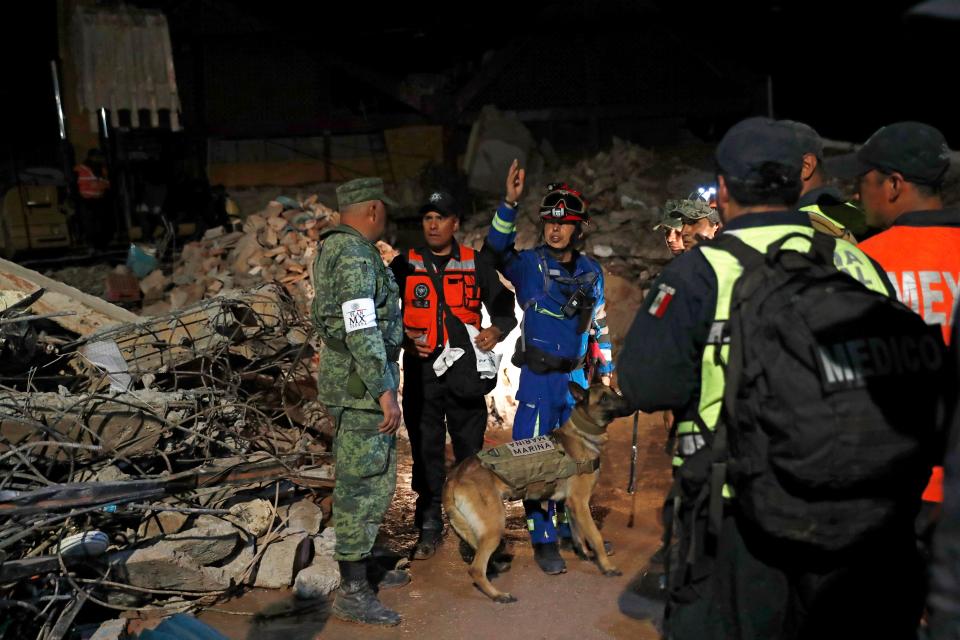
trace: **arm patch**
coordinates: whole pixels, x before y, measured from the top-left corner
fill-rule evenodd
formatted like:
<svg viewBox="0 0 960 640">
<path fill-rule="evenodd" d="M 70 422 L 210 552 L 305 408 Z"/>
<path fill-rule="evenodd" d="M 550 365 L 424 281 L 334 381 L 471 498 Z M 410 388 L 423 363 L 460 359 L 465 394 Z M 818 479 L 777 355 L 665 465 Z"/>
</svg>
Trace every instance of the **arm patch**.
<svg viewBox="0 0 960 640">
<path fill-rule="evenodd" d="M 347 333 L 376 326 L 376 314 L 375 303 L 372 298 L 359 298 L 345 302 L 341 305 L 344 323 L 345 331 Z"/>
</svg>

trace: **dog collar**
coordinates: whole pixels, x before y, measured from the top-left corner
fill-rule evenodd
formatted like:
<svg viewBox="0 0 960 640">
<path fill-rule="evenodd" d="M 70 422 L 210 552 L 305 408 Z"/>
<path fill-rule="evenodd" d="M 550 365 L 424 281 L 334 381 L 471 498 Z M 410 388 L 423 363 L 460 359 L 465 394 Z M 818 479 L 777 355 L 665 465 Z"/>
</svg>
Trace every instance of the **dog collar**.
<svg viewBox="0 0 960 640">
<path fill-rule="evenodd" d="M 570 420 L 577 429 L 589 435 L 600 435 L 604 433 L 607 426 L 596 424 L 582 408 L 576 406 L 570 416 Z"/>
</svg>

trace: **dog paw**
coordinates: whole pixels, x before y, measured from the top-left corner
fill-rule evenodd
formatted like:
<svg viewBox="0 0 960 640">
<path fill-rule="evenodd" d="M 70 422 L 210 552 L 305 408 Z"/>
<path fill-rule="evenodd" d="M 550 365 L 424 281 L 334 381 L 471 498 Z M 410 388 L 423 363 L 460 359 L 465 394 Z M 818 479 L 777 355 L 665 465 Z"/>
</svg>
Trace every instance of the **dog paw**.
<svg viewBox="0 0 960 640">
<path fill-rule="evenodd" d="M 517 602 L 517 598 L 508 593 L 503 593 L 493 599 L 498 603 L 505 604 Z"/>
<path fill-rule="evenodd" d="M 616 568 L 612 568 L 604 571 L 602 575 L 609 577 L 623 576 L 622 571 Z"/>
</svg>

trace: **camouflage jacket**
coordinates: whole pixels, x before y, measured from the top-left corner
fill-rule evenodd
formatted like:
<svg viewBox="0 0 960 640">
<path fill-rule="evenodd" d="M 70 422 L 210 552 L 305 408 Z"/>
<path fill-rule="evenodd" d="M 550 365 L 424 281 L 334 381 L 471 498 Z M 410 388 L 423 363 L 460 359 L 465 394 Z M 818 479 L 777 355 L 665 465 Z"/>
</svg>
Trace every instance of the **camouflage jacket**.
<svg viewBox="0 0 960 640">
<path fill-rule="evenodd" d="M 402 335 L 398 288 L 391 272 L 384 265 L 378 249 L 350 226 L 340 225 L 321 234 L 321 247 L 315 260 L 313 273 L 315 290 L 312 312 L 313 321 L 324 344 L 320 357 L 318 380 L 318 399 L 327 405 L 380 411 L 378 399 L 385 390 L 398 388 L 399 376 L 397 361 Z"/>
</svg>

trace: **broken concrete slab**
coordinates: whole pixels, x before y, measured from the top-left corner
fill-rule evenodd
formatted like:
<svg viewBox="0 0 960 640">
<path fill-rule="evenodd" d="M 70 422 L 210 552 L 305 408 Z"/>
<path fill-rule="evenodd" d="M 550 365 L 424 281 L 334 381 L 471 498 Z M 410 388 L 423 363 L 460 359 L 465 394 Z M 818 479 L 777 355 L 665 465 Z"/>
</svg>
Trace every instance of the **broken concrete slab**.
<svg viewBox="0 0 960 640">
<path fill-rule="evenodd" d="M 162 544 L 158 544 L 134 550 L 125 550 L 110 555 L 110 563 L 114 579 L 140 588 L 191 591 L 219 591 L 229 586 L 230 581 L 222 568 L 197 566 L 193 559 Z"/>
<path fill-rule="evenodd" d="M 182 532 L 166 536 L 158 545 L 169 549 L 174 553 L 188 557 L 200 566 L 206 566 L 222 561 L 234 553 L 240 540 L 240 531 L 230 523 L 210 516 L 203 516 L 206 520 L 197 522 L 197 526 Z"/>
<path fill-rule="evenodd" d="M 338 588 L 341 579 L 338 563 L 329 556 L 318 556 L 310 566 L 305 568 L 296 575 L 294 586 L 294 593 L 297 598 L 306 599 L 325 597 Z"/>
<path fill-rule="evenodd" d="M 296 574 L 309 564 L 313 551 L 311 538 L 302 532 L 292 534 L 280 540 L 269 545 L 266 549 L 258 565 L 253 586 L 265 588 L 286 588 L 292 585 Z"/>
</svg>

